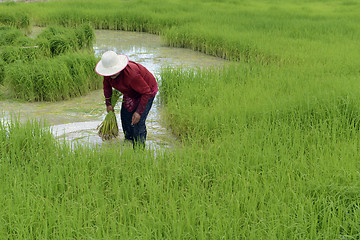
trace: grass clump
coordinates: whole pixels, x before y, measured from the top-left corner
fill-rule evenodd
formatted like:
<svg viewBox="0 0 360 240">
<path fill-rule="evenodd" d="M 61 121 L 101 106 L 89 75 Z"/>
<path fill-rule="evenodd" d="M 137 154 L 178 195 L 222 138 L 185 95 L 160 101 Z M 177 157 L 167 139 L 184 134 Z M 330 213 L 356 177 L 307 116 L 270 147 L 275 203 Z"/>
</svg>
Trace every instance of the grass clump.
<svg viewBox="0 0 360 240">
<path fill-rule="evenodd" d="M 92 28 L 89 24 L 84 24 L 80 26 L 73 28 L 67 28 L 59 26 L 52 26 L 48 27 L 38 35 L 36 39 L 39 43 L 44 52 L 49 52 L 52 57 L 68 52 L 76 51 L 82 49 L 92 49 L 92 44 L 94 40 L 95 36 L 94 32 Z"/>
<path fill-rule="evenodd" d="M 10 2 L 8 3 L 1 3 L 1 7 L 2 7 L 0 11 L 1 12 L 0 17 L 0 27 L 5 26 L 10 26 L 16 28 L 28 30 L 30 29 L 30 16 L 26 11 L 25 13 L 23 8 L 21 15 L 18 12 L 10 11 L 6 8 L 8 7 L 12 7 L 16 5 Z"/>
<path fill-rule="evenodd" d="M 0 27 L 0 46 L 9 45 L 24 46 L 24 41 L 26 44 L 27 42 L 23 40 L 25 39 L 31 39 L 27 37 L 25 33 L 19 29 L 14 28 L 7 26 L 2 26 L 4 27 Z"/>
<path fill-rule="evenodd" d="M 44 57 L 54 57 L 66 53 L 75 52 L 81 50 L 87 50 L 92 52 L 92 44 L 94 40 L 94 32 L 90 25 L 84 24 L 75 28 L 67 28 L 56 26 L 49 27 L 44 30 L 34 39 L 31 38 L 25 35 L 21 30 L 8 27 L 4 27 L 0 28 L 0 58 L 7 63 L 12 63 L 18 60 L 26 61 L 27 62 Z"/>
<path fill-rule="evenodd" d="M 26 61 L 27 62 L 32 61 L 45 55 L 38 49 L 34 40 L 24 34 L 21 30 L 9 27 L 2 27 L 0 30 L 0 58 L 5 64 L 9 64 L 13 63 L 18 60 Z"/>
<path fill-rule="evenodd" d="M 28 63 L 18 61 L 10 65 L 5 68 L 5 75 L 4 84 L 9 90 L 10 96 L 28 101 L 57 101 L 67 99 L 85 94 L 92 90 L 100 88 L 101 83 L 93 70 L 98 60 L 91 54 L 85 53 L 83 54 L 75 53 L 77 54 L 70 54 L 51 59 L 41 59 Z"/>
<path fill-rule="evenodd" d="M 98 133 L 99 136 L 104 140 L 109 140 L 115 138 L 119 135 L 119 131 L 116 116 L 114 112 L 115 111 L 109 111 L 106 116 L 103 122 L 97 127 Z M 113 89 L 111 99 L 111 105 L 115 110 L 115 106 L 118 100 L 122 95 L 121 92 L 117 91 L 118 90 Z"/>
<path fill-rule="evenodd" d="M 340 129 L 357 128 L 360 121 L 358 104 L 360 91 L 354 90 L 359 77 L 355 75 L 351 77 L 333 73 L 329 76 L 324 76 L 315 69 L 307 69 L 303 72 L 297 67 L 287 67 L 269 66 L 265 67 L 260 63 L 248 63 L 250 64 L 231 65 L 218 69 L 200 69 L 196 70 L 180 69 L 164 69 L 161 74 L 161 87 L 160 96 L 166 107 L 166 116 L 172 129 L 177 135 L 192 139 L 214 140 L 219 136 L 238 133 L 244 127 L 249 127 L 263 121 L 275 124 L 280 122 L 296 127 L 302 127 L 307 130 L 311 129 L 320 124 L 328 124 Z M 331 79 L 331 86 L 323 79 Z M 306 84 L 298 78 L 307 79 Z M 211 109 L 211 111 L 204 111 L 200 109 Z M 292 72 L 298 72 L 295 77 Z"/>
<path fill-rule="evenodd" d="M 10 64 L 15 62 L 19 60 L 26 62 L 30 62 L 40 58 L 43 57 L 43 53 L 37 49 L 37 47 L 32 44 L 30 44 L 26 47 L 10 46 L 1 46 L 0 49 L 0 60 L 1 58 L 6 64 Z"/>
<path fill-rule="evenodd" d="M 2 60 L 0 60 L 0 85 L 4 84 L 3 83 L 3 81 L 5 73 L 5 62 Z"/>
<path fill-rule="evenodd" d="M 75 28 L 53 27 L 48 27 L 34 39 L 28 37 L 20 30 L 7 27 L 0 28 L 2 34 L 0 38 L 0 83 L 9 89 L 10 95 L 16 98 L 32 101 L 56 101 L 85 94 L 92 90 L 99 88 L 99 84 L 95 81 L 96 77 L 93 70 L 96 63 L 96 59 L 93 55 L 92 43 L 94 39 L 94 32 L 90 25 L 84 24 Z"/>
</svg>

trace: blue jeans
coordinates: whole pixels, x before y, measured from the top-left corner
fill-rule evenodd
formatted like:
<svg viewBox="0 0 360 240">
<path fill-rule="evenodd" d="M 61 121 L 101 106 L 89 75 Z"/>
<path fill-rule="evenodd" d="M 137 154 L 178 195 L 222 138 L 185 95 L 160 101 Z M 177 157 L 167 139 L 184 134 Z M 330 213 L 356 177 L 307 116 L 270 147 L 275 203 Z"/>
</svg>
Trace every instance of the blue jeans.
<svg viewBox="0 0 360 240">
<path fill-rule="evenodd" d="M 148 100 L 145 110 L 144 110 L 138 123 L 134 125 L 131 125 L 132 119 L 132 117 L 135 111 L 129 112 L 124 106 L 124 104 L 122 104 L 121 111 L 121 115 L 122 127 L 125 137 L 126 140 L 128 140 L 132 141 L 134 149 L 136 145 L 142 146 L 140 147 L 145 147 L 145 144 L 147 133 L 145 122 L 153 103 L 154 97 Z"/>
</svg>

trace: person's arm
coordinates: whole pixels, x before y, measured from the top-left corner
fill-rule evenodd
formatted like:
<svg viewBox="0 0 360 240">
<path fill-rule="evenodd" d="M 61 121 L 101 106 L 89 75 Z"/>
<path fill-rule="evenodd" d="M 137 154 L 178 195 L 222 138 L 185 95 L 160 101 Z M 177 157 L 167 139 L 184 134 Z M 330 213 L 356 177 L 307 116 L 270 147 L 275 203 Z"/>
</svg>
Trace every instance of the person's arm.
<svg viewBox="0 0 360 240">
<path fill-rule="evenodd" d="M 141 95 L 140 102 L 135 112 L 139 114 L 141 116 L 145 109 L 148 101 L 150 98 L 152 93 L 150 87 L 140 74 L 137 74 L 130 82 L 130 87 Z"/>
<path fill-rule="evenodd" d="M 104 77 L 103 84 L 103 88 L 105 100 L 106 108 L 107 106 L 107 112 L 112 111 L 113 111 L 113 106 L 112 108 L 111 104 L 112 88 L 109 82 L 109 78 L 108 77 Z"/>
</svg>

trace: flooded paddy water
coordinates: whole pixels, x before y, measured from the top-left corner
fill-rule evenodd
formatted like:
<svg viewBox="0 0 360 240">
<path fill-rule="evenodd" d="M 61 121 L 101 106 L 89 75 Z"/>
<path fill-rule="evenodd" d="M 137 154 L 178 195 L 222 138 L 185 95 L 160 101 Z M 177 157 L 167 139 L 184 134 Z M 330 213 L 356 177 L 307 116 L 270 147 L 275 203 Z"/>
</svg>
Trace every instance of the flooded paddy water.
<svg viewBox="0 0 360 240">
<path fill-rule="evenodd" d="M 103 142 L 97 134 L 96 128 L 102 121 L 106 115 L 106 111 L 103 94 L 103 90 L 96 90 L 85 96 L 79 97 L 69 100 L 57 102 L 36 102 L 30 103 L 11 100 L 6 100 L 0 101 L 0 106 L 4 114 L 5 118 L 9 118 L 12 114 L 19 115 L 21 119 L 34 118 L 43 120 L 50 125 L 55 136 L 60 140 L 65 140 L 75 144 L 102 144 Z M 225 60 L 207 55 L 187 49 L 166 47 L 162 42 L 160 36 L 144 33 L 104 30 L 95 30 L 96 42 L 94 45 L 95 54 L 100 57 L 105 51 L 112 50 L 119 53 L 128 55 L 129 59 L 143 65 L 153 73 L 159 82 L 159 74 L 162 67 L 171 66 L 194 67 L 203 67 L 218 66 L 224 64 Z M 161 106 L 159 103 L 159 93 L 155 99 L 154 104 L 149 114 L 146 125 L 148 133 L 147 144 L 150 148 L 165 148 L 173 146 L 176 142 L 175 137 L 171 134 L 171 130 L 165 127 L 162 120 Z M 120 112 L 120 104 L 118 104 L 115 109 L 116 116 L 118 121 L 120 133 L 119 137 L 114 141 L 120 144 L 123 142 L 123 134 L 121 129 Z M 34 35 L 42 29 L 34 28 Z"/>
</svg>

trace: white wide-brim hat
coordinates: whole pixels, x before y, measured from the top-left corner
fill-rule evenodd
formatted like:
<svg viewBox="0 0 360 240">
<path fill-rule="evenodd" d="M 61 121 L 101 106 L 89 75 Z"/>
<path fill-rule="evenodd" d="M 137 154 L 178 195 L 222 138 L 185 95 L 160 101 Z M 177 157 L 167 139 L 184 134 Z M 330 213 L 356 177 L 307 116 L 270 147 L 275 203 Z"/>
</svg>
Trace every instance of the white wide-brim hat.
<svg viewBox="0 0 360 240">
<path fill-rule="evenodd" d="M 118 73 L 124 69 L 127 65 L 129 61 L 128 57 L 126 55 L 118 54 L 120 55 L 117 54 L 113 51 L 108 51 L 103 54 L 101 59 L 97 64 L 95 68 L 96 73 L 102 76 L 111 76 Z"/>
</svg>

